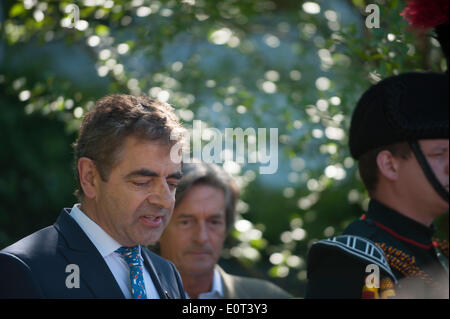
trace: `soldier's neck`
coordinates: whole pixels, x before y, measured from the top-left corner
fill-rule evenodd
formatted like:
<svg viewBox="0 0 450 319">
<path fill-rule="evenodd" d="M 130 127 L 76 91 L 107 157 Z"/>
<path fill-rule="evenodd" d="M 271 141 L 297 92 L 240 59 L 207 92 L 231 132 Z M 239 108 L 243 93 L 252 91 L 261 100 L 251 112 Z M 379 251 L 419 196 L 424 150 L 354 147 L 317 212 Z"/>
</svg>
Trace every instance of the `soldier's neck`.
<svg viewBox="0 0 450 319">
<path fill-rule="evenodd" d="M 426 226 L 426 227 L 430 227 L 437 216 L 431 213 L 427 207 L 422 207 L 422 205 L 418 204 L 414 201 L 408 200 L 390 195 L 383 194 L 383 196 L 375 195 L 371 198 L 375 199 L 386 206 L 407 217 L 417 222 Z"/>
</svg>

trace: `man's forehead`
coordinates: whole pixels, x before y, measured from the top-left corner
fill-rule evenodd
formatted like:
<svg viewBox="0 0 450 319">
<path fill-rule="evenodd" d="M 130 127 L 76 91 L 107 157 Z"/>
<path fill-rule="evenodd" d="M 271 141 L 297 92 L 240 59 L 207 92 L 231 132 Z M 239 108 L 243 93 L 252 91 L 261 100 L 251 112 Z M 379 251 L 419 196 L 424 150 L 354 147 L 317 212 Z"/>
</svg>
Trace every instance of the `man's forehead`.
<svg viewBox="0 0 450 319">
<path fill-rule="evenodd" d="M 191 204 L 201 205 L 210 207 L 211 206 L 225 206 L 225 194 L 223 190 L 219 187 L 206 184 L 194 184 L 190 189 L 186 191 L 186 194 L 181 202 L 182 205 L 185 200 L 190 200 Z"/>
<path fill-rule="evenodd" d="M 117 166 L 122 166 L 124 170 L 126 170 L 128 175 L 131 171 L 140 170 L 149 170 L 157 173 L 162 176 L 172 174 L 176 172 L 181 172 L 181 163 L 178 163 L 172 160 L 170 155 L 171 145 L 160 141 L 154 141 L 144 140 L 133 137 L 127 137 L 120 153 L 120 160 Z"/>
<path fill-rule="evenodd" d="M 206 182 L 196 182 L 188 191 L 188 193 L 195 193 L 196 195 L 201 197 L 201 196 L 205 197 L 211 195 L 219 196 L 222 195 L 224 196 L 224 190 L 218 186 L 213 185 L 209 184 Z"/>
<path fill-rule="evenodd" d="M 129 136 L 127 137 L 126 137 L 123 144 L 125 149 L 140 150 L 149 148 L 150 149 L 159 149 L 161 153 L 165 154 L 170 152 L 172 145 L 172 144 L 165 141 L 159 139 L 155 140 L 153 140 L 142 138 L 135 136 Z"/>
<path fill-rule="evenodd" d="M 175 210 L 181 213 L 199 214 L 206 214 L 210 215 L 212 214 L 225 215 L 225 198 L 223 190 L 219 188 L 213 186 L 205 185 L 194 185 L 189 189 L 184 197 L 179 204 L 175 208 Z M 188 206 L 190 212 L 185 211 Z"/>
<path fill-rule="evenodd" d="M 146 168 L 139 168 L 137 169 L 132 171 L 127 174 L 126 174 L 125 178 L 127 178 L 131 179 L 137 177 L 161 177 L 178 179 L 178 180 L 182 178 L 182 174 L 181 170 L 177 170 L 172 172 L 173 173 L 164 173 L 166 172 L 160 173 L 159 172 Z"/>
</svg>

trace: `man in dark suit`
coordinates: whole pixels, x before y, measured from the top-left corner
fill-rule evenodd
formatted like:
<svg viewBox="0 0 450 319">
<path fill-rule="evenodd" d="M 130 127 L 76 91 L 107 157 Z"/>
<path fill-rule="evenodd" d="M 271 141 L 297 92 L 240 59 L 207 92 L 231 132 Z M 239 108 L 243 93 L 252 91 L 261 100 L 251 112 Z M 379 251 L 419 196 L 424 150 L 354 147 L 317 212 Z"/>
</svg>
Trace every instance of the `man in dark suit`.
<svg viewBox="0 0 450 319">
<path fill-rule="evenodd" d="M 0 298 L 126 298 L 149 299 L 186 298 L 179 274 L 173 264 L 152 253 L 143 247 L 157 241 L 171 218 L 174 205 L 176 188 L 181 175 L 181 163 L 172 157 L 171 148 L 181 140 L 181 128 L 171 106 L 143 96 L 112 95 L 100 99 L 93 110 L 84 117 L 78 139 L 75 144 L 76 175 L 79 188 L 75 193 L 81 202 L 72 207 L 63 209 L 55 224 L 38 231 L 0 251 Z"/>
<path fill-rule="evenodd" d="M 181 275 L 186 292 L 191 299 L 284 299 L 293 298 L 289 294 L 271 282 L 259 279 L 237 276 L 226 273 L 217 263 L 221 255 L 223 246 L 227 233 L 233 228 L 236 204 L 239 197 L 239 191 L 233 179 L 218 165 L 203 163 L 199 164 L 185 164 L 183 168 L 184 175 L 179 184 L 173 218 L 164 232 L 159 242 L 161 256 L 174 262 Z"/>
</svg>

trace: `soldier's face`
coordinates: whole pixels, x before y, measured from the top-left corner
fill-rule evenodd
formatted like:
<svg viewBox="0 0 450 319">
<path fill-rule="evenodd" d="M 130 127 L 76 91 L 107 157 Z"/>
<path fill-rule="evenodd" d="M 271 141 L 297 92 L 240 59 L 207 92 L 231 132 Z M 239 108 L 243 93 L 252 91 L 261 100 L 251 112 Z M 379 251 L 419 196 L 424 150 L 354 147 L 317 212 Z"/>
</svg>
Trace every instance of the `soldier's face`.
<svg viewBox="0 0 450 319">
<path fill-rule="evenodd" d="M 443 185 L 448 193 L 449 189 L 449 140 L 441 139 L 436 140 L 423 140 L 419 141 L 421 147 L 429 163 L 441 185 Z"/>
<path fill-rule="evenodd" d="M 426 177 L 422 169 L 414 156 L 412 156 L 402 164 L 401 173 L 403 181 L 404 187 L 409 188 L 410 198 L 414 200 L 418 200 L 422 202 L 426 202 L 434 211 L 444 213 L 448 211 L 449 207 L 448 203 L 441 198 L 434 189 Z M 431 139 L 429 140 L 419 140 L 419 143 L 426 158 L 436 177 L 444 188 L 449 191 L 449 139 Z"/>
</svg>

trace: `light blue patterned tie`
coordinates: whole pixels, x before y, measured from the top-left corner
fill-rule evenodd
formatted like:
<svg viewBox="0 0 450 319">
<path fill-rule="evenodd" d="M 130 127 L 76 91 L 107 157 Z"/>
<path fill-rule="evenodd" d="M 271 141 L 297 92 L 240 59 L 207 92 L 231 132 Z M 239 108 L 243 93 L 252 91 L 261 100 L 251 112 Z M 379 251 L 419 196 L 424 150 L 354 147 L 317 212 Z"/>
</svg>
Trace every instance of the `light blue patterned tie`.
<svg viewBox="0 0 450 319">
<path fill-rule="evenodd" d="M 133 247 L 122 247 L 116 250 L 124 259 L 127 263 L 130 269 L 131 292 L 134 299 L 147 299 L 144 283 L 143 276 L 143 268 L 140 257 L 139 252 L 139 246 L 135 246 Z"/>
</svg>

